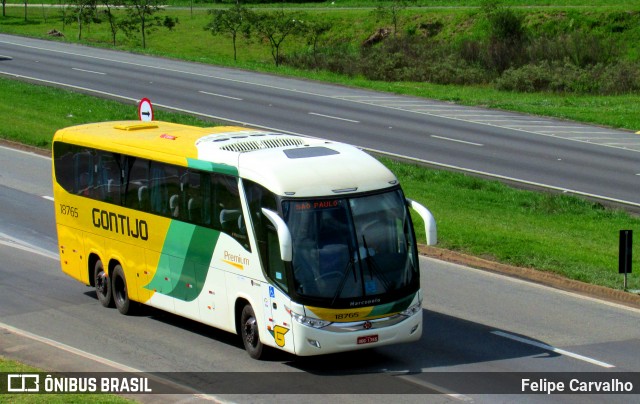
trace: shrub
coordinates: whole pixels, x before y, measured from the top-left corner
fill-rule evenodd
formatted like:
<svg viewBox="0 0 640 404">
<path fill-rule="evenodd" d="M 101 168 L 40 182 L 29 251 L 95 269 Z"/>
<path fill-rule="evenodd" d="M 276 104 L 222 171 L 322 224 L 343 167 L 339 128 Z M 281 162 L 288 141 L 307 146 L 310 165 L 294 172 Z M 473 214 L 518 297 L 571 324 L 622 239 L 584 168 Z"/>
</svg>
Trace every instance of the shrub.
<svg viewBox="0 0 640 404">
<path fill-rule="evenodd" d="M 623 62 L 606 65 L 601 63 L 585 67 L 576 66 L 568 61 L 562 62 L 540 62 L 506 70 L 495 82 L 496 88 L 508 91 L 533 92 L 538 91 L 567 92 L 588 94 L 609 95 L 621 94 L 640 91 L 640 67 L 639 63 Z"/>
</svg>

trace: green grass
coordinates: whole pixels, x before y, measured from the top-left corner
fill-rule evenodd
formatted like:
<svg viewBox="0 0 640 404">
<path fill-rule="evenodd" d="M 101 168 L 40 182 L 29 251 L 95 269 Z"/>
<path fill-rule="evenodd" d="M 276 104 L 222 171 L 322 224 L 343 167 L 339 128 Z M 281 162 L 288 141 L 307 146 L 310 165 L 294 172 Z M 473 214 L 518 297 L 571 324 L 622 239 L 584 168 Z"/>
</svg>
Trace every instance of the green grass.
<svg viewBox="0 0 640 404">
<path fill-rule="evenodd" d="M 535 268 L 560 274 L 569 278 L 618 289 L 622 288 L 622 278 L 617 272 L 619 230 L 640 228 L 640 219 L 625 212 L 607 209 L 597 204 L 575 197 L 517 190 L 496 181 L 488 181 L 462 174 L 425 168 L 382 159 L 385 164 L 396 173 L 409 197 L 421 202 L 433 212 L 438 224 L 439 247 L 463 252 L 515 265 Z M 74 93 L 64 90 L 33 85 L 0 78 L 0 85 L 4 96 L 0 98 L 0 115 L 12 117 L 12 125 L 0 126 L 0 137 L 40 147 L 49 147 L 54 131 L 63 127 L 87 122 L 132 119 L 136 119 L 137 109 L 133 103 L 125 104 Z M 211 122 L 200 121 L 193 117 L 157 110 L 155 114 L 157 119 L 209 127 Z M 640 289 L 640 279 L 635 272 L 629 279 L 629 289 Z M 634 266 L 640 269 L 640 250 L 636 246 L 634 254 Z M 424 230 L 421 225 L 415 225 L 420 239 L 424 241 Z M 37 111 L 38 120 L 24 111 Z"/>
<path fill-rule="evenodd" d="M 640 218 L 619 210 L 607 209 L 600 205 L 576 197 L 515 189 L 496 181 L 489 181 L 453 172 L 433 170 L 389 160 L 381 160 L 398 176 L 407 194 L 427 205 L 436 218 L 439 238 L 438 247 L 462 252 L 500 262 L 552 272 L 573 279 L 614 288 L 621 289 L 622 279 L 618 272 L 618 244 L 619 230 L 639 228 Z M 638 277 L 631 276 L 630 289 L 637 289 L 640 284 Z M 640 248 L 635 247 L 634 266 L 638 266 Z M 416 224 L 416 231 L 423 240 L 424 229 Z"/>
<path fill-rule="evenodd" d="M 102 403 L 107 404 L 130 403 L 133 401 L 109 394 L 48 394 L 7 393 L 0 396 L 0 402 L 19 404 L 39 404 L 44 402 L 54 404 L 81 403 Z M 0 373 L 32 373 L 43 372 L 43 370 L 39 369 L 11 360 L 0 357 Z"/>
<path fill-rule="evenodd" d="M 0 87 L 3 93 L 2 102 L 0 102 L 0 116 L 6 117 L 11 116 L 12 125 L 4 125 L 0 130 L 0 137 L 9 140 L 43 148 L 50 148 L 53 130 L 60 128 L 91 122 L 114 120 L 138 119 L 135 103 L 125 104 L 62 90 L 50 87 L 31 85 L 16 81 L 0 78 Z M 172 113 L 160 110 L 154 111 L 155 119 L 193 125 L 203 125 L 204 122 L 191 116 Z"/>
<path fill-rule="evenodd" d="M 623 6 L 630 7 L 638 6 L 637 0 L 619 0 L 615 2 L 608 0 L 502 0 L 501 4 L 511 7 L 617 7 Z M 350 7 L 366 8 L 377 7 L 381 4 L 392 4 L 392 0 L 381 1 L 379 0 L 329 0 L 324 2 L 312 3 L 289 3 L 257 4 L 254 6 L 269 7 L 294 7 L 317 8 L 335 8 Z M 431 8 L 444 7 L 481 7 L 486 0 L 416 0 L 408 2 L 411 7 L 427 7 Z M 226 7 L 236 2 L 229 0 L 224 1 L 216 0 L 194 0 L 193 7 Z M 190 0 L 168 0 L 161 3 L 173 6 L 189 7 L 193 3 Z M 60 4 L 60 0 L 41 0 L 36 4 Z M 15 4 L 24 5 L 24 0 L 7 0 L 7 4 Z"/>
</svg>

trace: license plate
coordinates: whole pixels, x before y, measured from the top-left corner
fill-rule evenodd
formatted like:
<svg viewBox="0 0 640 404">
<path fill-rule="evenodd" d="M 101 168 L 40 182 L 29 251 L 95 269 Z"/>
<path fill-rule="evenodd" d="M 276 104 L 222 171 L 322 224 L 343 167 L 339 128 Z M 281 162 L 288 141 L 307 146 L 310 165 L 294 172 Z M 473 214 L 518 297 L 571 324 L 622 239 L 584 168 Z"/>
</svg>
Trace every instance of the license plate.
<svg viewBox="0 0 640 404">
<path fill-rule="evenodd" d="M 378 335 L 371 335 L 367 336 L 357 337 L 357 344 L 366 344 L 371 343 L 378 342 Z"/>
</svg>

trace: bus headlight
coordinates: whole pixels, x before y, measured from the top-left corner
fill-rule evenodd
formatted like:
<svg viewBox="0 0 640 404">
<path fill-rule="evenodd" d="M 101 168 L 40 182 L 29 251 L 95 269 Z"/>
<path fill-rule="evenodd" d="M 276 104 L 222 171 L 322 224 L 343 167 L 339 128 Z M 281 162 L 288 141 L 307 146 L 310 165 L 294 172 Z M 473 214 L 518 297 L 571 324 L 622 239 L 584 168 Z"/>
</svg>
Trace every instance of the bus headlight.
<svg viewBox="0 0 640 404">
<path fill-rule="evenodd" d="M 414 315 L 422 310 L 421 304 L 420 302 L 416 304 L 412 306 L 411 306 L 399 314 L 409 317 Z"/>
<path fill-rule="evenodd" d="M 300 324 L 314 328 L 322 328 L 328 326 L 332 322 L 314 318 L 310 318 L 296 313 L 292 311 L 291 314 L 293 319 L 300 323 Z"/>
</svg>

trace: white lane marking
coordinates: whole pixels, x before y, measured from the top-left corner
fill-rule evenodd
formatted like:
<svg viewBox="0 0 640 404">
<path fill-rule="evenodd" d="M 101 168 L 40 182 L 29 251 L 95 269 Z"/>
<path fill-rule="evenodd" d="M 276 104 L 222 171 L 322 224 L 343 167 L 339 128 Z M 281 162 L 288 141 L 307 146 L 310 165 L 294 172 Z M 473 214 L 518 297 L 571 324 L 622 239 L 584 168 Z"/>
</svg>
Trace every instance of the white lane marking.
<svg viewBox="0 0 640 404">
<path fill-rule="evenodd" d="M 0 245 L 2 245 L 18 249 L 24 251 L 40 255 L 44 257 L 59 261 L 59 255 L 50 251 L 32 245 L 28 243 L 10 236 L 4 233 L 0 233 Z"/>
<path fill-rule="evenodd" d="M 491 120 L 493 122 L 509 122 L 513 123 L 513 126 L 517 125 L 520 126 L 531 126 L 536 127 L 536 122 L 542 123 L 546 123 L 549 121 L 547 120 L 533 120 L 526 117 L 515 117 L 512 119 L 504 119 L 506 120 L 501 119 Z M 534 125 L 526 125 L 526 123 L 531 123 Z M 509 127 L 509 125 L 504 125 L 505 127 Z M 476 119 L 479 120 L 481 119 Z"/>
<path fill-rule="evenodd" d="M 411 372 L 407 370 L 396 372 L 391 372 L 383 371 L 391 374 L 400 373 L 407 373 L 407 375 L 396 375 L 395 377 L 401 378 L 406 381 L 410 383 L 418 385 L 435 391 L 440 394 L 442 394 L 454 399 L 461 401 L 469 402 L 473 402 L 473 399 L 463 394 L 453 392 L 453 391 L 448 389 L 426 381 L 417 378 L 417 377 L 409 375 Z M 423 371 L 424 373 L 428 373 L 428 371 Z"/>
<path fill-rule="evenodd" d="M 366 95 L 341 95 L 337 94 L 339 95 L 335 95 L 335 97 L 344 98 L 360 98 L 368 100 L 369 99 L 401 99 L 401 97 L 397 96 L 384 96 L 370 95 L 372 96 Z"/>
<path fill-rule="evenodd" d="M 590 141 L 597 141 L 618 140 L 637 140 L 637 138 L 630 138 L 610 137 L 592 137 L 588 136 L 582 137 L 577 136 L 572 138 L 573 139 L 583 140 Z"/>
<path fill-rule="evenodd" d="M 581 129 L 582 130 L 565 130 L 561 127 L 557 127 L 557 129 L 547 130 L 540 131 L 540 133 L 545 134 L 549 133 L 550 134 L 569 134 L 567 135 L 576 134 L 581 134 L 585 135 L 594 134 L 594 135 L 599 134 L 607 134 L 612 132 L 602 131 L 593 131 Z M 572 140 L 578 137 L 570 137 L 566 135 L 561 138 Z"/>
<path fill-rule="evenodd" d="M 451 262 L 447 262 L 447 264 L 466 271 L 473 271 L 487 277 L 495 277 L 495 278 L 527 286 L 534 288 L 543 289 L 547 291 L 560 294 L 578 299 L 584 300 L 632 312 L 636 314 L 640 314 L 640 309 L 622 304 L 596 298 L 570 291 L 563 290 L 542 284 L 536 283 L 525 279 L 521 279 L 500 273 L 496 273 Z M 421 259 L 436 261 L 443 261 L 425 255 L 421 255 Z"/>
<path fill-rule="evenodd" d="M 421 103 L 404 103 L 403 101 L 397 101 L 399 102 L 385 103 L 370 104 L 373 105 L 395 108 L 406 108 L 410 111 L 414 108 L 425 108 L 425 105 Z"/>
<path fill-rule="evenodd" d="M 65 351 L 119 370 L 124 372 L 133 373 L 146 373 L 143 371 L 96 355 L 65 344 L 12 326 L 4 323 L 0 322 L 0 328 L 23 337 L 31 339 L 52 347 L 58 349 Z M 211 395 L 200 393 L 191 393 L 192 396 L 220 403 L 226 402 Z M 184 387 L 178 383 L 173 382 L 160 376 L 149 375 L 149 377 L 157 379 L 164 383 L 171 384 L 175 386 Z"/>
<path fill-rule="evenodd" d="M 456 109 L 414 109 L 409 112 L 412 112 L 441 117 L 465 121 L 461 119 L 448 116 L 447 114 L 453 112 L 463 112 L 468 111 L 468 108 L 458 108 Z M 385 107 L 384 106 L 375 104 L 370 105 Z M 397 107 L 392 109 L 398 109 Z M 392 108 L 391 106 L 387 108 Z M 440 106 L 436 107 L 440 108 Z M 471 122 L 473 121 L 468 121 Z"/>
<path fill-rule="evenodd" d="M 0 149 L 4 149 L 8 151 L 21 153 L 40 158 L 48 160 L 50 160 L 50 157 L 35 153 L 34 152 L 26 151 L 10 147 L 2 146 L 0 146 Z"/>
<path fill-rule="evenodd" d="M 551 185 L 506 176 L 462 167 L 423 159 L 405 156 L 395 153 L 384 151 L 378 149 L 366 148 L 361 149 L 374 153 L 404 160 L 417 162 L 438 167 L 442 167 L 469 173 L 477 174 L 494 178 L 512 181 L 518 183 L 559 191 L 567 193 L 595 198 L 626 205 L 640 207 L 640 203 L 632 202 L 604 196 Z"/>
<path fill-rule="evenodd" d="M 54 198 L 51 196 L 42 196 L 42 198 L 52 201 L 54 201 Z"/>
<path fill-rule="evenodd" d="M 200 91 L 198 92 L 207 95 L 215 96 L 225 98 L 241 101 L 242 101 L 242 98 L 240 98 L 218 94 L 204 91 Z"/>
<path fill-rule="evenodd" d="M 84 358 L 89 359 L 125 372 L 142 372 L 141 370 L 124 365 L 96 355 L 48 338 L 40 336 L 24 330 L 0 322 L 0 328 L 4 329 L 15 334 L 34 340 L 64 351 L 78 355 Z"/>
<path fill-rule="evenodd" d="M 343 118 L 334 116 L 321 114 L 312 112 L 310 112 L 307 114 L 332 119 L 350 122 L 355 123 L 360 123 L 360 121 Z"/>
<path fill-rule="evenodd" d="M 593 364 L 601 367 L 608 368 L 614 368 L 614 365 L 568 351 L 535 341 L 524 338 L 511 334 L 500 331 L 491 331 L 492 334 L 536 347 L 556 353 Z"/>
<path fill-rule="evenodd" d="M 467 144 L 475 146 L 479 146 L 479 147 L 483 146 L 483 144 L 466 141 L 450 138 L 435 135 L 431 135 L 432 139 L 433 138 L 444 140 L 461 143 Z"/>
<path fill-rule="evenodd" d="M 106 75 L 106 73 L 102 72 L 93 71 L 84 69 L 76 68 L 72 68 L 72 70 L 88 73 L 102 75 Z"/>
</svg>

